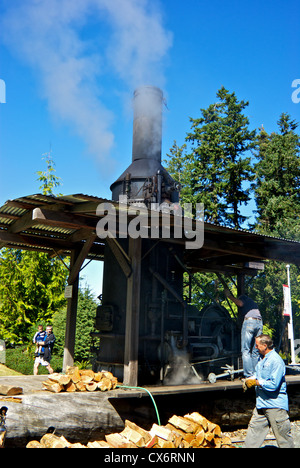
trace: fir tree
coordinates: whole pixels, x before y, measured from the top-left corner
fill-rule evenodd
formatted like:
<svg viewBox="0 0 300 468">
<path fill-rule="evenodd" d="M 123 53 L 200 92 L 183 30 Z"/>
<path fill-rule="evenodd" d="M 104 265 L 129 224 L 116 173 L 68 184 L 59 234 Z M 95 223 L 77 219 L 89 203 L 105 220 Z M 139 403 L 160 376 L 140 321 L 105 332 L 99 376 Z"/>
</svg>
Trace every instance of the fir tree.
<svg viewBox="0 0 300 468">
<path fill-rule="evenodd" d="M 268 135 L 262 127 L 258 138 L 259 144 L 259 151 L 257 157 L 258 161 L 255 167 L 256 175 L 256 180 L 255 193 L 257 208 L 257 217 L 256 228 L 259 232 L 294 239 L 300 241 L 300 138 L 295 131 L 298 125 L 294 120 L 293 122 L 288 114 L 283 113 L 278 122 L 279 132 Z"/>
</svg>

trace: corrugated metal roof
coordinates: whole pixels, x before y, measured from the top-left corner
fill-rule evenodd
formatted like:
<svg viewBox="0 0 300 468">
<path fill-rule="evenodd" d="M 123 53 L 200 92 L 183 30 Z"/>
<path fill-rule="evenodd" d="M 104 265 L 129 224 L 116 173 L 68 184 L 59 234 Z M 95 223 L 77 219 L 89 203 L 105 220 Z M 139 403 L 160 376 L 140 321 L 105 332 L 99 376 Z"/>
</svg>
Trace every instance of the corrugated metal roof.
<svg viewBox="0 0 300 468">
<path fill-rule="evenodd" d="M 6 246 L 47 251 L 59 250 L 63 249 L 68 254 L 75 244 L 86 239 L 85 234 L 80 238 L 81 231 L 95 232 L 99 217 L 96 213 L 96 207 L 102 203 L 113 203 L 117 209 L 119 203 L 103 198 L 80 193 L 64 196 L 51 196 L 39 194 L 28 195 L 7 201 L 0 209 L 0 247 Z M 253 232 L 205 222 L 204 229 L 205 243 L 203 249 L 216 255 L 219 250 L 221 255 L 226 255 L 227 250 L 232 255 L 237 246 L 237 255 L 250 257 L 252 250 L 255 258 L 270 258 L 274 258 L 277 251 L 283 261 L 300 264 L 300 243 L 294 240 L 283 239 Z M 52 218 L 46 219 L 38 216 L 33 222 L 31 212 L 37 208 L 53 214 Z M 93 244 L 94 254 L 103 257 L 103 241 L 97 238 Z M 204 256 L 198 249 L 195 253 L 195 259 L 200 262 Z M 252 249 L 248 254 L 246 249 L 249 245 Z M 66 221 L 60 220 L 60 216 L 65 217 Z M 268 249 L 273 253 L 268 257 Z M 257 245 L 257 253 L 253 246 L 253 245 Z M 193 250 L 186 253 L 191 256 Z M 102 245 L 102 253 L 100 254 L 100 249 Z M 290 261 L 295 257 L 295 262 Z"/>
</svg>

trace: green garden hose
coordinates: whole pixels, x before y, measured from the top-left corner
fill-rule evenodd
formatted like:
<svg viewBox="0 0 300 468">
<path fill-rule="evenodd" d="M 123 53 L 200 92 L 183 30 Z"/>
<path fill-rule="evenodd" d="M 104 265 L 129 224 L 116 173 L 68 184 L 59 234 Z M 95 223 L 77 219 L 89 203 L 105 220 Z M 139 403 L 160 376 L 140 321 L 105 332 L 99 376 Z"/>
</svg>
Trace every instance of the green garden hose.
<svg viewBox="0 0 300 468">
<path fill-rule="evenodd" d="M 128 386 L 122 385 L 117 385 L 117 388 L 121 388 L 136 389 L 143 390 L 147 392 L 151 399 L 153 403 L 156 413 L 158 424 L 159 425 L 161 425 L 160 418 L 157 406 L 153 397 L 153 396 L 150 391 L 145 388 L 141 387 Z"/>
</svg>

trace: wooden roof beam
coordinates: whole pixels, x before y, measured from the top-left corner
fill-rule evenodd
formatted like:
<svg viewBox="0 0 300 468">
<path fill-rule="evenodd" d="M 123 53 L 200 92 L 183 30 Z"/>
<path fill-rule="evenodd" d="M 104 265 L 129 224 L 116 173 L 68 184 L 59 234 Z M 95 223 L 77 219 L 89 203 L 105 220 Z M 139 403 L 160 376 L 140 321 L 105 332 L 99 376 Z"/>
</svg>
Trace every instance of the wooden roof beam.
<svg viewBox="0 0 300 468">
<path fill-rule="evenodd" d="M 75 215 L 69 213 L 58 211 L 54 211 L 42 208 L 35 208 L 32 212 L 32 217 L 36 224 L 41 224 L 64 228 L 67 229 L 79 229 L 83 228 L 95 230 L 98 219 L 96 218 L 92 218 L 87 216 Z"/>
</svg>

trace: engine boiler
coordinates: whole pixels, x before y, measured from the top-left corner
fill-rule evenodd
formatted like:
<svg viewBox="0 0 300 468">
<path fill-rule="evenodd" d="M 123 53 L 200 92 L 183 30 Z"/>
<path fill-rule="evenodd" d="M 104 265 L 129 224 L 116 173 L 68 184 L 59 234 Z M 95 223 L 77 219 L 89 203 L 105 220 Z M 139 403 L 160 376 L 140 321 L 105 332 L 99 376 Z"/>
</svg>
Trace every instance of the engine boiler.
<svg viewBox="0 0 300 468">
<path fill-rule="evenodd" d="M 195 378 L 227 363 L 231 363 L 239 348 L 236 326 L 226 309 L 215 303 L 200 311 L 189 303 L 184 294 L 184 283 L 189 275 L 184 264 L 185 245 L 150 237 L 141 240 L 141 264 L 140 287 L 138 354 L 138 373 L 139 383 L 171 382 L 177 383 L 188 382 Z M 112 200 L 116 202 L 120 200 L 130 206 L 136 207 L 140 206 L 149 208 L 154 205 L 172 204 L 174 206 L 179 203 L 180 187 L 172 178 L 161 164 L 162 118 L 163 93 L 159 88 L 147 86 L 137 89 L 134 94 L 134 110 L 132 156 L 132 163 L 111 186 Z M 95 368 L 111 370 L 121 381 L 123 377 L 126 319 L 127 277 L 118 260 L 114 242 L 106 242 L 104 260 L 102 303 L 97 309 L 96 325 L 100 339 L 100 346 L 97 352 Z M 128 252 L 129 236 L 116 239 L 118 246 L 124 253 Z"/>
</svg>

